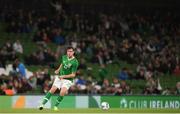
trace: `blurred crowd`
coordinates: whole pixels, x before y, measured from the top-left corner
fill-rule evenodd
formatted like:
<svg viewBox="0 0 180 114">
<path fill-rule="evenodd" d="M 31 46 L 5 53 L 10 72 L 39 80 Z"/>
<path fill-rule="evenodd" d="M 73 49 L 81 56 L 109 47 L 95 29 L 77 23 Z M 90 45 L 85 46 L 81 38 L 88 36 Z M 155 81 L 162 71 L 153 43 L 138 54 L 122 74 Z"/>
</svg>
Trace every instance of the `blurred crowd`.
<svg viewBox="0 0 180 114">
<path fill-rule="evenodd" d="M 31 40 L 38 45 L 38 49 L 31 53 L 23 57 L 25 65 L 49 65 L 49 66 L 58 61 L 59 56 L 63 54 L 66 46 L 71 45 L 76 49 L 76 53 L 80 56 L 80 67 L 78 72 L 78 76 L 75 80 L 75 85 L 70 89 L 70 93 L 95 94 L 111 94 L 115 95 L 128 94 L 133 94 L 130 86 L 127 82 L 127 80 L 146 80 L 146 85 L 140 94 L 180 94 L 180 83 L 174 84 L 175 89 L 173 92 L 167 88 L 167 90 L 162 91 L 158 76 L 165 74 L 180 76 L 180 61 L 179 57 L 180 53 L 180 30 L 179 14 L 175 14 L 171 12 L 165 13 L 158 12 L 149 14 L 145 13 L 141 14 L 137 13 L 113 13 L 108 14 L 91 10 L 83 13 L 79 13 L 67 12 L 63 5 L 56 3 L 56 5 L 52 4 L 57 10 L 52 16 L 42 15 L 35 11 L 27 11 L 20 9 L 20 10 L 1 12 L 0 21 L 7 25 L 6 32 L 19 34 L 26 33 L 33 33 Z M 48 69 L 43 69 L 39 71 L 32 73 L 32 75 L 24 78 L 21 72 L 19 75 L 18 64 L 13 64 L 12 68 L 18 73 L 12 73 L 13 76 L 8 77 L 1 76 L 1 85 L 0 91 L 11 88 L 16 93 L 22 93 L 32 90 L 38 86 L 41 88 L 41 92 L 47 92 L 53 81 L 53 78 L 48 71 Z M 18 40 L 14 42 L 8 41 L 0 48 L 0 67 L 6 70 L 7 61 L 15 61 L 18 54 L 23 54 L 23 47 L 20 41 Z M 125 67 L 121 69 L 113 79 L 108 80 L 105 75 L 108 75 L 105 65 L 109 64 L 118 63 L 118 61 L 126 61 L 126 62 L 137 66 L 135 74 L 131 69 Z M 86 63 L 98 63 L 100 67 L 99 71 L 100 73 L 100 80 L 93 79 L 96 76 L 84 76 L 80 71 L 83 69 L 88 70 Z M 53 43 L 57 45 L 56 53 L 47 46 L 49 43 Z"/>
</svg>

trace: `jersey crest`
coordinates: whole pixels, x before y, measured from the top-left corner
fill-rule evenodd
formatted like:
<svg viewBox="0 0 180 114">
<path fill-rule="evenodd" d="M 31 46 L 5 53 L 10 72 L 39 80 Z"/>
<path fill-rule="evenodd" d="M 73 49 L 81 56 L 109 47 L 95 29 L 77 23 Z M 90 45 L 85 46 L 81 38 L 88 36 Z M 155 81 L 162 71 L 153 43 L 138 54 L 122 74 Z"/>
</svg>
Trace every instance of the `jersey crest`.
<svg viewBox="0 0 180 114">
<path fill-rule="evenodd" d="M 70 63 L 66 64 L 64 64 L 64 68 L 67 69 L 68 69 L 73 65 Z"/>
</svg>

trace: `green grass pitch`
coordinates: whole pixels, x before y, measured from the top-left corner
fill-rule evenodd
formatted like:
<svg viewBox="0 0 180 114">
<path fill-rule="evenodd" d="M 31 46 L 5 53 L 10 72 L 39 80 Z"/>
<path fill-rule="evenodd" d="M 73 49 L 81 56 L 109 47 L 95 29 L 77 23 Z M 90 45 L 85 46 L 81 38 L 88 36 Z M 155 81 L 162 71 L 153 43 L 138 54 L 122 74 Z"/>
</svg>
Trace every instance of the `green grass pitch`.
<svg viewBox="0 0 180 114">
<path fill-rule="evenodd" d="M 43 114 L 41 113 L 49 114 L 53 113 L 66 114 L 90 114 L 88 113 L 97 114 L 104 114 L 102 113 L 111 114 L 118 114 L 122 113 L 121 114 L 125 113 L 127 114 L 134 113 L 132 114 L 146 113 L 150 114 L 155 113 L 166 113 L 170 114 L 171 113 L 176 114 L 174 113 L 179 114 L 180 114 L 180 109 L 124 109 L 112 108 L 108 110 L 104 110 L 96 108 L 82 109 L 74 109 L 64 108 L 57 111 L 56 111 L 49 109 L 40 110 L 36 109 L 2 109 L 0 110 L 0 114 L 10 114 L 15 113 L 28 114 L 32 113 L 33 114 Z"/>
</svg>

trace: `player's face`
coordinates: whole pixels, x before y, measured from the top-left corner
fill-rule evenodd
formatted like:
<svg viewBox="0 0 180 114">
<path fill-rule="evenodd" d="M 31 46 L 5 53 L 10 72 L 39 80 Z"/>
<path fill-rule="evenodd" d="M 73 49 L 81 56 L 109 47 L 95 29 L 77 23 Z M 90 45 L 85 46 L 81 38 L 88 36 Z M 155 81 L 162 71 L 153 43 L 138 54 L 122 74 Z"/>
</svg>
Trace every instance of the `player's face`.
<svg viewBox="0 0 180 114">
<path fill-rule="evenodd" d="M 73 49 L 68 49 L 67 52 L 67 56 L 70 58 L 74 56 L 74 53 Z"/>
</svg>

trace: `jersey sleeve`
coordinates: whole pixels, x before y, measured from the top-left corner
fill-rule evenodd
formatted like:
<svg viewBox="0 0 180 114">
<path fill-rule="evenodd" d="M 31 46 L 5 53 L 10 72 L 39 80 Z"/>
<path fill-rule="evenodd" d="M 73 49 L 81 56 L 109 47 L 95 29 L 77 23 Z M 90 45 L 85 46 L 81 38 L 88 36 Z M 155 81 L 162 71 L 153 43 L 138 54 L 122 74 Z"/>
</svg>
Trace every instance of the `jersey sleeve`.
<svg viewBox="0 0 180 114">
<path fill-rule="evenodd" d="M 77 60 L 76 63 L 75 61 L 72 67 L 72 73 L 75 73 L 77 70 L 79 64 Z"/>
</svg>

